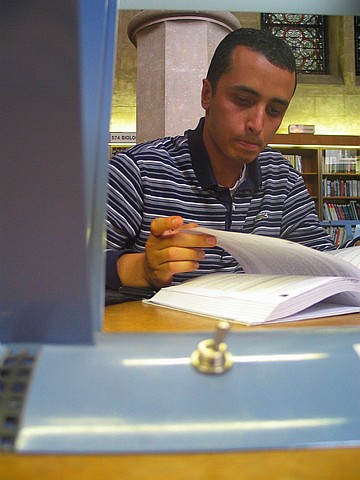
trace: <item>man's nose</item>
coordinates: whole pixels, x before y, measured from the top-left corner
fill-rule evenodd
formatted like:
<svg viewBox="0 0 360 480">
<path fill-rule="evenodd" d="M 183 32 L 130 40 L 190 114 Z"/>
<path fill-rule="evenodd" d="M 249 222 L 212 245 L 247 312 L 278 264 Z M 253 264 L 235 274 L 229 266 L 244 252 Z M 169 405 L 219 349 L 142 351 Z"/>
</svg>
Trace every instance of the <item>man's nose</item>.
<svg viewBox="0 0 360 480">
<path fill-rule="evenodd" d="M 247 113 L 249 113 L 246 124 L 246 127 L 250 132 L 259 134 L 263 129 L 264 127 L 265 115 L 266 113 L 264 108 L 261 106 L 257 106 L 253 108 Z"/>
</svg>

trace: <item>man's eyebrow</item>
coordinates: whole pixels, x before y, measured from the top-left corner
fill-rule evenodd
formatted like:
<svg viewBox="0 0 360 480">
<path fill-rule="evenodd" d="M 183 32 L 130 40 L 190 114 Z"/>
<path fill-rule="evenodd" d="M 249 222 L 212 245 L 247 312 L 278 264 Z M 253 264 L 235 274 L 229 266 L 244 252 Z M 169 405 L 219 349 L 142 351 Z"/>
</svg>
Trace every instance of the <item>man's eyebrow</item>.
<svg viewBox="0 0 360 480">
<path fill-rule="evenodd" d="M 234 91 L 237 92 L 242 93 L 240 92 L 248 93 L 257 97 L 260 97 L 260 93 L 255 90 L 247 86 L 243 85 L 239 85 L 234 87 Z M 275 97 L 270 100 L 273 101 L 271 102 L 278 103 L 287 107 L 289 105 L 289 101 L 285 99 L 277 97 Z"/>
</svg>

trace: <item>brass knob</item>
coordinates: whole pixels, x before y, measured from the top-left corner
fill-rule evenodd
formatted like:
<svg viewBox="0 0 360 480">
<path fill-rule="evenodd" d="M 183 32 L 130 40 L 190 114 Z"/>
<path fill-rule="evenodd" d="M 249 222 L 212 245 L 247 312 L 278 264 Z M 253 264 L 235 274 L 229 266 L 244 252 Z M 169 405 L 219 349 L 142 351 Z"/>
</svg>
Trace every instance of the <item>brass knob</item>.
<svg viewBox="0 0 360 480">
<path fill-rule="evenodd" d="M 203 373 L 218 374 L 224 373 L 232 367 L 232 358 L 231 353 L 227 351 L 227 345 L 223 341 L 230 328 L 230 323 L 222 321 L 218 323 L 216 330 L 214 339 L 209 339 L 201 341 L 198 345 L 196 350 L 191 354 L 191 363 L 197 370 Z"/>
</svg>

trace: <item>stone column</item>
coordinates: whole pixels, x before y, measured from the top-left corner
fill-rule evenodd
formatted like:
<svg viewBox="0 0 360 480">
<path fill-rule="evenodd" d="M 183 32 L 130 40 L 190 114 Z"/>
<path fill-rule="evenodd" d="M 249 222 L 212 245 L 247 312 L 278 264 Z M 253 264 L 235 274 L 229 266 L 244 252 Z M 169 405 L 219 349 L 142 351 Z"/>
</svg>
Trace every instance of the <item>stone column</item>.
<svg viewBox="0 0 360 480">
<path fill-rule="evenodd" d="M 182 134 L 185 130 L 196 126 L 199 118 L 204 114 L 200 99 L 202 80 L 206 74 L 214 50 L 223 37 L 240 26 L 238 19 L 229 12 L 174 11 L 154 10 L 150 11 L 144 10 L 133 17 L 128 26 L 128 36 L 137 49 L 137 138 L 137 143 L 165 136 Z"/>
</svg>

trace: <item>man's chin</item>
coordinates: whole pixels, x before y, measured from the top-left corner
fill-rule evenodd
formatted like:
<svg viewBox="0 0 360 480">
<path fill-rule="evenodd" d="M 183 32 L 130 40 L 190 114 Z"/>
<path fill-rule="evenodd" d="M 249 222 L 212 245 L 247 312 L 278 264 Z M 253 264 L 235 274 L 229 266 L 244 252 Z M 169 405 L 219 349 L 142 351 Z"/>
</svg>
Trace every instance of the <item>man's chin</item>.
<svg viewBox="0 0 360 480">
<path fill-rule="evenodd" d="M 253 162 L 258 156 L 258 155 L 260 152 L 255 155 L 242 155 L 242 156 L 237 158 L 237 162 L 243 164 L 249 164 Z"/>
<path fill-rule="evenodd" d="M 244 149 L 238 150 L 235 154 L 233 158 L 245 164 L 253 162 L 258 156 L 261 152 L 263 150 L 258 147 L 255 149 L 250 150 Z"/>
</svg>

